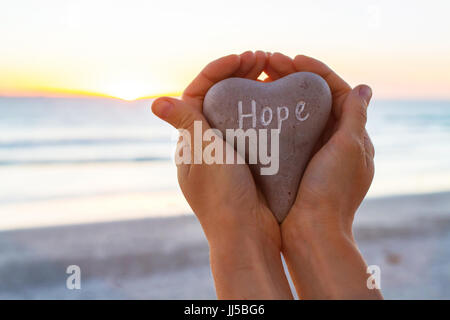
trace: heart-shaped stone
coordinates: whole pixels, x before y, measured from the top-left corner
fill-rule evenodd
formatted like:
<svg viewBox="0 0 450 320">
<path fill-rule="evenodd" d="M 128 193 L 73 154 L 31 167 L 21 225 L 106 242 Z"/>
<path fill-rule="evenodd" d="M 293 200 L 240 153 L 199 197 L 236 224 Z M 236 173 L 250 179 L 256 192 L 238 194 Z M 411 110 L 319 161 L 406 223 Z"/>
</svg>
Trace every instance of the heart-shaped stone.
<svg viewBox="0 0 450 320">
<path fill-rule="evenodd" d="M 230 78 L 220 81 L 210 88 L 205 97 L 203 105 L 203 112 L 211 127 L 219 129 L 225 139 L 227 129 L 241 129 L 246 130 L 250 128 L 261 129 L 279 129 L 279 171 L 273 175 L 261 175 L 261 168 L 269 166 L 261 163 L 259 157 L 256 164 L 249 164 L 251 170 L 256 183 L 260 188 L 277 220 L 281 223 L 287 215 L 295 200 L 299 184 L 314 147 L 324 128 L 328 119 L 332 103 L 332 98 L 330 90 L 325 80 L 316 74 L 307 72 L 297 72 L 272 82 L 262 82 L 240 78 Z M 272 144 L 271 135 L 267 133 L 268 145 Z M 244 155 L 248 161 L 248 147 Z"/>
</svg>

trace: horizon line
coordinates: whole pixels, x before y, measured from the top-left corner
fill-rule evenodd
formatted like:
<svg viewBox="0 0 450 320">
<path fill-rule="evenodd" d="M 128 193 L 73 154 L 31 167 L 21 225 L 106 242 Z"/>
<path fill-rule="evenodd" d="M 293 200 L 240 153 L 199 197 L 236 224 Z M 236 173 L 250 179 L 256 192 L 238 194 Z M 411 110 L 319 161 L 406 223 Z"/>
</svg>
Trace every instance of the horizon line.
<svg viewBox="0 0 450 320">
<path fill-rule="evenodd" d="M 146 95 L 135 98 L 125 98 L 105 93 L 85 90 L 43 87 L 45 88 L 37 88 L 34 90 L 21 91 L 2 92 L 0 89 L 0 98 L 99 98 L 119 100 L 129 102 L 151 99 L 167 96 L 172 97 L 179 97 L 182 95 L 182 91 L 177 91 Z M 450 101 L 450 97 L 436 95 L 429 97 L 420 97 L 390 96 L 379 97 L 375 100 L 409 101 Z"/>
<path fill-rule="evenodd" d="M 104 93 L 87 91 L 81 90 L 57 90 L 45 90 L 41 92 L 37 91 L 32 91 L 20 93 L 19 92 L 11 93 L 5 93 L 0 91 L 0 98 L 99 98 L 120 100 L 129 102 L 141 100 L 152 99 L 160 97 L 167 96 L 174 97 L 181 96 L 182 92 L 169 92 L 151 95 L 147 95 L 140 97 L 132 99 L 128 99 Z"/>
<path fill-rule="evenodd" d="M 182 92 L 174 92 L 152 95 L 144 96 L 133 99 L 127 99 L 111 95 L 99 93 L 85 92 L 87 93 L 70 93 L 32 94 L 26 94 L 22 95 L 18 94 L 4 94 L 0 92 L 0 98 L 23 98 L 36 99 L 40 98 L 59 99 L 68 99 L 72 98 L 77 99 L 84 99 L 88 98 L 97 99 L 105 99 L 120 100 L 126 102 L 132 102 L 142 100 L 153 99 L 166 96 L 171 97 L 180 97 L 182 94 Z M 394 101 L 435 101 L 450 102 L 450 97 L 380 97 L 375 100 Z"/>
</svg>

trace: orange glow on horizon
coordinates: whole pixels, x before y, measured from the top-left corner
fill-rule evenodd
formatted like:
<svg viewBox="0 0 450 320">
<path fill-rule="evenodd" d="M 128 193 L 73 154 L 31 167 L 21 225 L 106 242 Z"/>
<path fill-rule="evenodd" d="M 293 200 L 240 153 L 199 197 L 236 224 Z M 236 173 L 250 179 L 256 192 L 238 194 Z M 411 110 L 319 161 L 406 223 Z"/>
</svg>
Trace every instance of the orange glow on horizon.
<svg viewBox="0 0 450 320">
<path fill-rule="evenodd" d="M 127 95 L 114 95 L 98 92 L 89 91 L 85 90 L 69 89 L 55 88 L 42 88 L 44 89 L 29 90 L 17 91 L 19 90 L 4 91 L 0 91 L 0 97 L 39 97 L 62 98 L 102 98 L 117 99 L 125 101 L 133 101 L 145 99 L 151 99 L 163 96 L 169 96 L 174 97 L 181 96 L 182 92 L 170 92 L 155 94 L 151 94 L 139 96 Z"/>
<path fill-rule="evenodd" d="M 447 13 L 450 9 L 450 2 L 440 0 L 442 9 L 425 2 L 416 1 L 405 7 L 401 1 L 377 1 L 369 6 L 365 1 L 349 0 L 345 6 L 336 1 L 280 1 L 275 5 L 254 0 L 225 5 L 220 3 L 213 5 L 206 0 L 166 2 L 144 1 L 139 0 L 95 1 L 18 0 L 1 3 L 0 15 L 1 27 L 9 32 L 2 32 L 2 47 L 0 61 L 0 96 L 94 96 L 115 98 L 129 101 L 169 93 L 179 94 L 210 61 L 231 53 L 238 54 L 248 50 L 262 50 L 270 52 L 281 52 L 291 57 L 300 54 L 312 56 L 326 63 L 353 87 L 363 82 L 371 86 L 377 99 L 450 99 L 450 42 L 445 40 L 449 33 Z M 270 13 L 271 23 L 262 24 L 260 19 Z"/>
</svg>

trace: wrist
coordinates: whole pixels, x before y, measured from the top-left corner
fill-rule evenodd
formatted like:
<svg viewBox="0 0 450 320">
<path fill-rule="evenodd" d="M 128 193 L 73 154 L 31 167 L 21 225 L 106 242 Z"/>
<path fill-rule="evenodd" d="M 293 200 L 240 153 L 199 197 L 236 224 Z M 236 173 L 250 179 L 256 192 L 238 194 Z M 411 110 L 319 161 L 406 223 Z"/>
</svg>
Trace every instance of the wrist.
<svg viewBox="0 0 450 320">
<path fill-rule="evenodd" d="M 353 213 L 344 211 L 336 208 L 310 208 L 297 206 L 293 208 L 281 225 L 281 234 L 283 247 L 290 244 L 299 241 L 306 243 L 313 243 L 318 246 L 323 245 L 326 238 L 339 242 L 347 241 L 354 244 L 352 228 Z"/>
<path fill-rule="evenodd" d="M 228 241 L 222 241 L 210 242 L 210 253 L 211 267 L 215 283 L 218 299 L 291 299 L 292 295 L 286 278 L 281 260 L 280 250 L 278 246 L 274 246 L 271 242 L 253 238 L 251 234 L 247 234 L 239 237 L 230 237 Z"/>
<path fill-rule="evenodd" d="M 313 212 L 300 212 L 305 217 L 316 213 L 315 219 L 291 219 L 295 216 L 288 216 L 282 226 L 282 251 L 295 285 L 300 297 L 306 299 L 372 299 L 382 298 L 379 290 L 368 290 L 367 285 L 367 266 L 356 245 L 350 228 L 345 227 L 338 221 L 334 221 L 336 216 Z M 330 220 L 324 219 L 326 215 Z"/>
<path fill-rule="evenodd" d="M 210 256 L 212 267 L 221 272 L 232 274 L 236 272 L 262 272 L 266 269 L 281 262 L 280 247 L 265 239 L 259 235 L 246 232 L 238 233 L 234 231 L 234 234 L 220 235 L 216 235 L 215 239 L 209 241 L 210 252 Z"/>
<path fill-rule="evenodd" d="M 332 265 L 333 256 L 345 256 L 350 252 L 354 252 L 358 250 L 352 233 L 345 230 L 334 223 L 326 223 L 322 221 L 312 220 L 307 221 L 297 221 L 293 223 L 289 221 L 282 225 L 281 231 L 282 237 L 282 252 L 287 261 L 294 256 L 298 261 L 303 260 L 309 263 L 321 262 L 319 266 L 315 266 L 316 271 L 323 272 L 319 269 Z M 326 259 L 331 263 L 324 263 Z"/>
</svg>

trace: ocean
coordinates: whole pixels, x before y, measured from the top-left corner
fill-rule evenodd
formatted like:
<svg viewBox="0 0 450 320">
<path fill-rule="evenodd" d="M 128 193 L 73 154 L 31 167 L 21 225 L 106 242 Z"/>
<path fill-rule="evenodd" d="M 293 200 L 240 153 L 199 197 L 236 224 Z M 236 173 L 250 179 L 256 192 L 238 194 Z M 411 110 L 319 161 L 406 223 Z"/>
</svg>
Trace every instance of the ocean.
<svg viewBox="0 0 450 320">
<path fill-rule="evenodd" d="M 173 156 L 178 132 L 154 116 L 150 111 L 151 99 L 129 102 L 111 99 L 13 98 L 0 98 L 0 250 L 2 254 L 0 261 L 0 298 L 55 299 L 215 298 L 209 263 L 208 247 L 200 226 L 193 216 L 178 187 Z M 368 265 L 380 266 L 382 291 L 386 298 L 449 298 L 450 264 L 450 147 L 450 101 L 392 101 L 374 100 L 369 108 L 368 129 L 376 149 L 376 170 L 374 182 L 356 217 L 354 230 L 358 245 Z M 82 290 L 67 290 L 65 269 L 70 264 L 80 265 L 83 271 Z"/>
<path fill-rule="evenodd" d="M 108 220 L 108 210 L 112 205 L 117 212 L 115 219 L 180 213 L 189 210 L 182 197 L 177 185 L 173 155 L 178 132 L 153 115 L 150 109 L 152 100 L 125 101 L 101 98 L 10 98 L 2 97 L 0 103 L 0 216 L 8 216 L 7 222 L 0 222 L 0 228 L 7 229 L 44 224 L 95 221 L 95 215 Z M 376 197 L 403 194 L 430 193 L 450 190 L 450 101 L 401 101 L 373 100 L 369 108 L 368 129 L 376 149 L 376 175 L 368 197 Z M 75 220 L 69 215 L 82 216 Z M 80 210 L 90 214 L 79 215 Z M 137 215 L 129 214 L 134 209 Z M 128 213 L 120 214 L 120 209 Z M 115 204 L 104 207 L 108 203 Z"/>
</svg>

